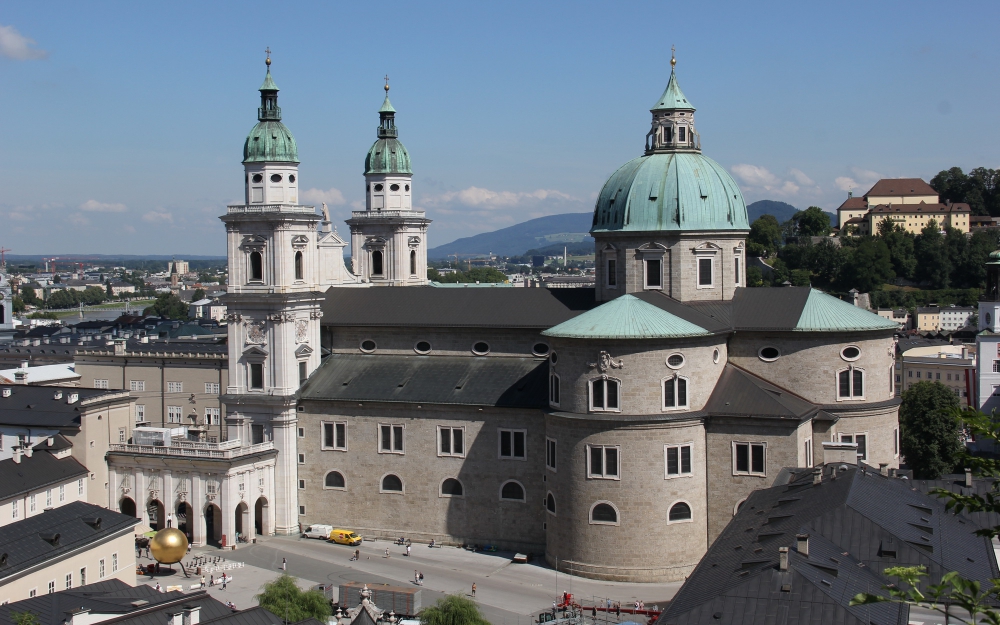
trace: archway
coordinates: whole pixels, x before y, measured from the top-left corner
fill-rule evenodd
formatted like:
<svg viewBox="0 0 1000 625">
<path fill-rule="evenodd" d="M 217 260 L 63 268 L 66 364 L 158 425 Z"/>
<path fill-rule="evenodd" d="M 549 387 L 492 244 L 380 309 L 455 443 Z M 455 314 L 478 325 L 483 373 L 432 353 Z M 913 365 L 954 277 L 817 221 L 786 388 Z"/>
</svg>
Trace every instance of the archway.
<svg viewBox="0 0 1000 625">
<path fill-rule="evenodd" d="M 186 502 L 179 502 L 176 507 L 175 513 L 176 523 L 176 527 L 188 537 L 189 543 L 193 542 L 193 510 L 190 504 Z"/>
<path fill-rule="evenodd" d="M 245 536 L 247 525 L 249 525 L 249 510 L 248 505 L 244 502 L 240 502 L 236 508 L 235 513 L 235 518 L 234 531 L 235 529 L 234 541 L 241 536 Z"/>
<path fill-rule="evenodd" d="M 157 531 L 166 527 L 164 508 L 163 503 L 158 500 L 151 500 L 147 506 L 147 511 L 149 519 L 149 525 L 152 530 Z"/>
<path fill-rule="evenodd" d="M 119 504 L 119 509 L 122 514 L 130 516 L 135 517 L 137 516 L 136 511 L 136 505 L 134 500 L 129 497 L 123 497 Z"/>
<path fill-rule="evenodd" d="M 222 511 L 216 504 L 210 504 L 206 506 L 204 513 L 206 526 L 206 542 L 217 545 L 221 542 L 223 522 L 222 521 Z"/>
<path fill-rule="evenodd" d="M 268 510 L 268 503 L 265 497 L 259 497 L 255 504 L 255 530 L 257 535 L 269 535 Z"/>
</svg>

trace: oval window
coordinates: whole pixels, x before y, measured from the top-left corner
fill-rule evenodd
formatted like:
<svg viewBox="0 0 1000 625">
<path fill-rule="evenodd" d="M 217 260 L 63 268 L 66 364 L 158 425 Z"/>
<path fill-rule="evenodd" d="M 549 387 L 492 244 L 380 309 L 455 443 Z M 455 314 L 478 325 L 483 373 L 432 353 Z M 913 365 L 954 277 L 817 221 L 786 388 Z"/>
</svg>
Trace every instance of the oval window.
<svg viewBox="0 0 1000 625">
<path fill-rule="evenodd" d="M 720 351 L 716 348 L 713 352 L 713 362 L 717 364 L 719 362 L 720 358 Z"/>
<path fill-rule="evenodd" d="M 986 313 L 985 316 L 985 320 L 987 325 L 992 325 L 992 320 L 991 313 Z"/>
<path fill-rule="evenodd" d="M 274 183 L 281 182 L 282 178 L 283 177 L 279 174 L 272 174 L 270 177 L 270 181 Z"/>
<path fill-rule="evenodd" d="M 289 175 L 289 182 L 293 183 L 296 181 L 296 177 L 294 174 L 290 174 L 292 175 Z"/>
<path fill-rule="evenodd" d="M 378 192 L 382 191 L 384 187 L 383 186 L 382 184 L 376 184 L 374 188 L 375 191 Z"/>
<path fill-rule="evenodd" d="M 760 359 L 764 361 L 769 362 L 776 360 L 780 357 L 780 351 L 775 347 L 771 346 L 767 346 L 760 349 L 758 353 Z"/>
<path fill-rule="evenodd" d="M 431 350 L 431 344 L 427 341 L 420 341 L 415 344 L 414 349 L 418 354 L 428 354 Z"/>
<path fill-rule="evenodd" d="M 685 363 L 685 359 L 683 355 L 678 353 L 674 353 L 667 357 L 666 362 L 667 366 L 673 369 L 677 369 L 682 367 Z"/>
<path fill-rule="evenodd" d="M 259 174 L 254 174 L 252 180 L 254 183 L 258 183 L 262 182 L 263 178 L 262 174 L 257 173 Z"/>
<path fill-rule="evenodd" d="M 551 364 L 555 365 L 558 361 L 558 357 L 557 353 L 553 351 L 550 355 L 550 360 Z"/>
<path fill-rule="evenodd" d="M 533 354 L 537 356 L 543 356 L 549 353 L 549 346 L 544 343 L 536 343 L 532 349 Z"/>
<path fill-rule="evenodd" d="M 376 342 L 371 339 L 366 339 L 361 342 L 360 347 L 360 351 L 367 353 L 371 353 L 375 351 L 377 347 Z"/>
<path fill-rule="evenodd" d="M 405 185 L 405 191 L 410 191 L 410 185 L 406 184 L 408 185 Z"/>
<path fill-rule="evenodd" d="M 844 348 L 841 352 L 841 356 L 844 360 L 849 361 L 853 361 L 859 358 L 861 353 L 860 349 L 856 346 L 849 346 Z"/>
<path fill-rule="evenodd" d="M 490 352 L 490 348 L 489 344 L 483 341 L 479 341 L 474 344 L 472 348 L 473 353 L 477 355 L 484 355 Z"/>
<path fill-rule="evenodd" d="M 390 186 L 390 190 L 393 191 L 398 191 L 399 189 L 399 185 L 397 184 L 393 184 Z"/>
</svg>

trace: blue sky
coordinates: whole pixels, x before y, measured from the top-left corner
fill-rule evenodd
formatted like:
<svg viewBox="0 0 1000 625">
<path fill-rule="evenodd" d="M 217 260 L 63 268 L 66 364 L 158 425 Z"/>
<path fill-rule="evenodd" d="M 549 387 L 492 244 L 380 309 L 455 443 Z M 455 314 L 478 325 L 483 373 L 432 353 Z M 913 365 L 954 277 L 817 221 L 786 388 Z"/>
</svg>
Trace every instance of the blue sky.
<svg viewBox="0 0 1000 625">
<path fill-rule="evenodd" d="M 383 75 L 390 75 L 398 128 L 413 161 L 415 204 L 429 212 L 431 246 L 547 214 L 589 211 L 603 182 L 619 165 L 641 153 L 651 107 L 669 77 L 670 45 L 677 45 L 679 83 L 694 106 L 704 152 L 733 173 L 748 202 L 765 198 L 835 210 L 850 188 L 863 194 L 877 177 L 931 177 L 944 167 L 1000 167 L 997 74 L 1000 43 L 994 31 L 1000 12 L 997 2 L 473 2 L 285 3 L 269 2 L 0 2 L 0 110 L 5 118 L 0 127 L 0 245 L 21 253 L 225 254 L 224 229 L 216 217 L 242 196 L 242 143 L 255 121 L 266 46 L 270 46 L 283 117 L 299 143 L 302 198 L 328 202 L 339 224 L 363 197 L 363 160 L 375 136 Z"/>
</svg>

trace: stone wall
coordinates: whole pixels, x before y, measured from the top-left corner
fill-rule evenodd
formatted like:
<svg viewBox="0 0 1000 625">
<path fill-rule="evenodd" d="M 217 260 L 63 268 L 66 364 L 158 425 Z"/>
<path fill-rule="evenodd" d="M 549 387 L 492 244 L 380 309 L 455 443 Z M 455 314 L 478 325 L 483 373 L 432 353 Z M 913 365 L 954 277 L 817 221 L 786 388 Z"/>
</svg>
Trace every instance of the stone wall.
<svg viewBox="0 0 1000 625">
<path fill-rule="evenodd" d="M 336 353 L 359 354 L 362 341 L 370 339 L 377 343 L 375 354 L 414 355 L 417 342 L 426 341 L 432 346 L 428 356 L 473 356 L 472 346 L 481 340 L 489 344 L 489 357 L 520 357 L 531 356 L 536 345 L 541 344 L 547 349 L 550 341 L 536 329 L 459 328 L 385 327 L 340 327 L 324 326 L 322 339 L 324 347 Z"/>
</svg>

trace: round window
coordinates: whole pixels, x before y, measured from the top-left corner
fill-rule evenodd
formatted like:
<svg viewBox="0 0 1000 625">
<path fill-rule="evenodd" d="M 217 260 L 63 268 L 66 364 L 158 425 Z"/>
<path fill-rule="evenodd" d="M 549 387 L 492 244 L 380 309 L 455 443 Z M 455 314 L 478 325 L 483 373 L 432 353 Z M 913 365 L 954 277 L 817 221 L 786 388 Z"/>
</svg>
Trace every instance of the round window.
<svg viewBox="0 0 1000 625">
<path fill-rule="evenodd" d="M 720 351 L 716 348 L 713 352 L 713 362 L 717 364 L 719 362 L 720 358 Z"/>
<path fill-rule="evenodd" d="M 415 344 L 414 349 L 418 354 L 428 354 L 431 350 L 431 344 L 427 341 L 420 341 Z"/>
<path fill-rule="evenodd" d="M 678 369 L 682 367 L 685 363 L 685 359 L 683 355 L 678 353 L 674 353 L 667 357 L 666 362 L 667 366 L 673 369 Z"/>
<path fill-rule="evenodd" d="M 390 190 L 393 191 L 398 191 L 399 189 L 399 185 L 397 184 L 393 184 L 390 186 Z"/>
<path fill-rule="evenodd" d="M 472 348 L 473 353 L 477 355 L 484 355 L 490 352 L 490 347 L 488 343 L 481 341 L 475 343 Z"/>
<path fill-rule="evenodd" d="M 382 191 L 384 187 L 383 186 L 382 184 L 376 184 L 374 188 L 375 191 L 378 192 Z"/>
<path fill-rule="evenodd" d="M 558 357 L 557 353 L 553 351 L 550 355 L 549 359 L 550 359 L 551 364 L 555 365 L 558 361 Z"/>
<path fill-rule="evenodd" d="M 360 351 L 367 353 L 371 353 L 375 351 L 377 347 L 376 342 L 371 339 L 366 339 L 361 342 L 360 347 Z"/>
<path fill-rule="evenodd" d="M 280 182 L 281 182 L 282 178 L 283 177 L 279 174 L 272 174 L 270 177 L 270 181 L 275 183 Z"/>
<path fill-rule="evenodd" d="M 294 174 L 290 174 L 292 175 L 289 175 L 289 182 L 293 183 L 296 181 L 296 177 Z"/>
<path fill-rule="evenodd" d="M 405 191 L 409 191 L 410 189 L 410 185 L 406 184 L 408 185 L 405 185 Z"/>
<path fill-rule="evenodd" d="M 760 349 L 758 353 L 759 358 L 764 361 L 768 362 L 776 360 L 780 357 L 780 351 L 775 347 L 767 346 Z"/>
<path fill-rule="evenodd" d="M 841 356 L 844 360 L 848 361 L 852 361 L 857 360 L 860 356 L 861 352 L 859 348 L 855 346 L 849 346 L 844 348 L 841 352 Z"/>
<path fill-rule="evenodd" d="M 262 182 L 263 178 L 262 174 L 257 173 L 259 174 L 254 174 L 252 180 L 254 183 L 258 183 Z"/>
<path fill-rule="evenodd" d="M 543 356 L 549 353 L 549 346 L 544 343 L 536 343 L 532 349 L 533 354 L 537 356 Z"/>
</svg>

